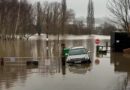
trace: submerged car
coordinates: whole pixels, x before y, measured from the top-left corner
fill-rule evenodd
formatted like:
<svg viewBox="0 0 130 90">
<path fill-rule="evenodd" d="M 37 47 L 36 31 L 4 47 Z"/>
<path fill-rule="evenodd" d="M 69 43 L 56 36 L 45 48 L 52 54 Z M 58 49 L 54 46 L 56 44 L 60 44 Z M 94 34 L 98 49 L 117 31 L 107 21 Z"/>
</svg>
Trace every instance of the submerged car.
<svg viewBox="0 0 130 90">
<path fill-rule="evenodd" d="M 76 64 L 81 63 L 90 63 L 91 62 L 90 58 L 88 54 L 88 50 L 87 52 L 86 48 L 82 47 L 74 47 L 70 49 L 68 54 L 67 61 L 66 59 L 67 63 L 78 63 Z"/>
</svg>

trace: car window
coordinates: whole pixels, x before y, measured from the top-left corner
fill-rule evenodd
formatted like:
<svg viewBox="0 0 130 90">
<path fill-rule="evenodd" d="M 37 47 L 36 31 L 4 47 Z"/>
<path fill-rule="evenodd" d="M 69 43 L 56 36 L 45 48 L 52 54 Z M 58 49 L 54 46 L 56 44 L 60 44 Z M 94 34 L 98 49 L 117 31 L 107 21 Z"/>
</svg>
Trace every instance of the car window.
<svg viewBox="0 0 130 90">
<path fill-rule="evenodd" d="M 75 55 L 86 54 L 86 52 L 87 54 L 86 49 L 82 48 L 78 49 L 72 49 L 69 51 L 69 55 Z"/>
</svg>

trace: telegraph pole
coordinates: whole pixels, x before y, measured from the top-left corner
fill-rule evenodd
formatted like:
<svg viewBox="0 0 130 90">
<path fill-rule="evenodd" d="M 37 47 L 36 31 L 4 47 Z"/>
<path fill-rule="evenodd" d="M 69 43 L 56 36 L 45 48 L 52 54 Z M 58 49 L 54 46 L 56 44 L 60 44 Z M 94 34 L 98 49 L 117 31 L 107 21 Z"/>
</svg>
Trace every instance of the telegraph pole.
<svg viewBox="0 0 130 90">
<path fill-rule="evenodd" d="M 62 33 L 61 31 L 62 35 L 62 40 L 61 47 L 62 53 L 61 51 L 62 61 L 62 65 L 65 65 L 65 59 L 64 50 L 66 45 L 65 44 L 64 36 L 65 32 L 64 34 L 66 22 L 66 13 L 67 9 L 66 0 L 62 0 L 62 12 L 61 25 Z"/>
</svg>

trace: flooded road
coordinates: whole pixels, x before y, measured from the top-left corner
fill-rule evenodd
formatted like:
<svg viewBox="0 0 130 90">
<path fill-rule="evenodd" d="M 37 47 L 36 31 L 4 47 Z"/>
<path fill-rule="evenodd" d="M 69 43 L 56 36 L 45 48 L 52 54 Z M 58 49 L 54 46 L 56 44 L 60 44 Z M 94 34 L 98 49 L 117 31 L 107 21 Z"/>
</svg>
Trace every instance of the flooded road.
<svg viewBox="0 0 130 90">
<path fill-rule="evenodd" d="M 0 66 L 0 90 L 125 90 L 126 85 L 126 81 L 129 80 L 130 74 L 130 56 L 128 55 L 124 55 L 120 53 L 110 53 L 110 50 L 106 55 L 100 54 L 96 55 L 96 45 L 94 39 L 88 39 L 80 40 L 66 40 L 66 47 L 81 46 L 81 45 L 85 47 L 89 50 L 91 51 L 90 55 L 92 62 L 91 64 L 79 64 L 71 65 L 67 64 L 64 66 L 61 65 L 60 53 L 60 49 L 56 41 L 53 40 L 48 42 L 48 44 L 46 44 L 47 42 L 43 40 L 31 40 L 27 41 L 23 40 L 17 41 L 0 41 L 0 56 L 4 58 L 5 62 L 4 66 Z M 26 61 L 28 61 L 29 60 L 38 60 L 40 65 L 36 66 L 26 66 Z M 108 41 L 110 46 L 110 40 L 106 39 L 102 39 L 100 44 L 104 46 Z M 48 48 L 46 48 L 46 45 L 48 45 Z"/>
</svg>

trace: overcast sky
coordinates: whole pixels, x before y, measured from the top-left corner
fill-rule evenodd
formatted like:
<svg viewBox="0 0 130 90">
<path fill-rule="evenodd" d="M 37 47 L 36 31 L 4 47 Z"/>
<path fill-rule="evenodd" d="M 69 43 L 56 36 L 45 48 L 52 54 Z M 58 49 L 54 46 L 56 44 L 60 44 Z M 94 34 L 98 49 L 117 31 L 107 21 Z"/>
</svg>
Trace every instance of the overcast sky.
<svg viewBox="0 0 130 90">
<path fill-rule="evenodd" d="M 66 0 L 67 2 L 67 7 L 73 9 L 75 11 L 76 17 L 86 17 L 87 15 L 87 10 L 88 0 Z M 95 15 L 96 18 L 108 17 L 109 16 L 107 7 L 106 6 L 108 0 L 93 0 L 94 3 Z M 29 1 L 33 2 L 42 1 L 40 2 L 46 1 L 51 2 L 56 1 L 61 2 L 61 0 L 29 0 Z"/>
</svg>

